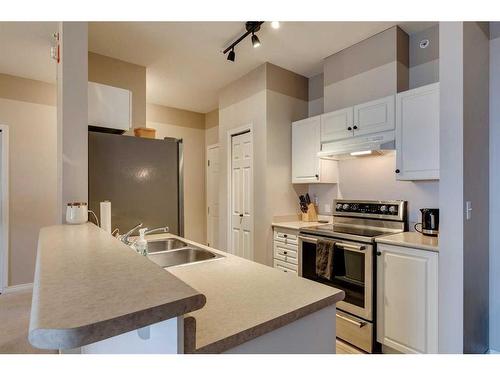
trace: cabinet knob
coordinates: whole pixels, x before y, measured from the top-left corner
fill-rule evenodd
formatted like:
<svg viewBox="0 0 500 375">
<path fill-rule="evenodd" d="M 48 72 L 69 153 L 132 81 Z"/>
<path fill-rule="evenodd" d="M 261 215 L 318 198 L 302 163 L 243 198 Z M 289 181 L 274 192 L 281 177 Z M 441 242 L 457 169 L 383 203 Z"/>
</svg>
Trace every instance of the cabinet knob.
<svg viewBox="0 0 500 375">
<path fill-rule="evenodd" d="M 353 128 L 355 130 L 357 130 L 358 128 L 355 124 Z"/>
<path fill-rule="evenodd" d="M 287 253 L 287 251 L 286 251 L 283 252 L 285 256 Z"/>
<path fill-rule="evenodd" d="M 319 179 L 319 174 L 317 174 L 315 175 L 316 179 Z"/>
<path fill-rule="evenodd" d="M 376 254 L 377 256 L 381 256 L 382 253 L 379 251 L 377 251 Z"/>
<path fill-rule="evenodd" d="M 283 237 L 286 238 L 287 238 L 287 234 L 284 234 Z"/>
<path fill-rule="evenodd" d="M 401 170 L 397 169 L 396 168 L 395 173 L 400 173 L 400 171 Z"/>
<path fill-rule="evenodd" d="M 352 130 L 352 127 L 348 127 L 347 130 L 350 131 Z"/>
<path fill-rule="evenodd" d="M 241 217 L 245 216 L 241 213 L 238 215 Z"/>
</svg>

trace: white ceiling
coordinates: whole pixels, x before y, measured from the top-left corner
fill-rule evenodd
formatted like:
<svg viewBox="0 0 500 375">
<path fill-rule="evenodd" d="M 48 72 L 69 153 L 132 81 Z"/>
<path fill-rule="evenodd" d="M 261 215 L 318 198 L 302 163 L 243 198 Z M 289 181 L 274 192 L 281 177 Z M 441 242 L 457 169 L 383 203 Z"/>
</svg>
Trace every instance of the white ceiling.
<svg viewBox="0 0 500 375">
<path fill-rule="evenodd" d="M 90 22 L 89 27 L 89 50 L 98 53 L 147 67 L 147 102 L 160 104 L 204 113 L 217 108 L 219 89 L 267 61 L 308 77 L 322 72 L 322 59 L 398 23 L 395 22 L 282 22 L 280 29 L 274 31 L 267 22 L 258 33 L 262 46 L 256 49 L 252 48 L 249 37 L 236 47 L 236 61 L 232 63 L 220 52 L 244 31 L 244 22 Z M 57 28 L 57 24 L 49 22 L 12 23 L 0 22 L 0 43 L 2 50 L 0 61 L 0 72 L 55 83 L 55 64 L 49 57 L 51 35 Z M 409 33 L 420 31 L 432 25 L 428 22 L 399 24 Z"/>
</svg>

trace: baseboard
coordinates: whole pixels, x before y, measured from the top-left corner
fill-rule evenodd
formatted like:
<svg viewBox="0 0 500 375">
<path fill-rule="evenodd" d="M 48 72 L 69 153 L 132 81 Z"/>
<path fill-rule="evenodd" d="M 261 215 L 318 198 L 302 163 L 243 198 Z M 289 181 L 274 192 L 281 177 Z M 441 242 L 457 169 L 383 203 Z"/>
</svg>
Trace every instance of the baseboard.
<svg viewBox="0 0 500 375">
<path fill-rule="evenodd" d="M 27 291 L 33 289 L 33 283 L 29 283 L 25 284 L 20 284 L 11 286 L 7 286 L 3 291 L 2 294 L 9 294 Z"/>
</svg>

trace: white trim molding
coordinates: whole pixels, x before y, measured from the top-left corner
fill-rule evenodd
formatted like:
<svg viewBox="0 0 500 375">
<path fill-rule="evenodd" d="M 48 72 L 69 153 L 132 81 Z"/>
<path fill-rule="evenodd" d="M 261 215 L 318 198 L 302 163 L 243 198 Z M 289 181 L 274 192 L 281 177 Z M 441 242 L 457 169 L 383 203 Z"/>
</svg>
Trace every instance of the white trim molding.
<svg viewBox="0 0 500 375">
<path fill-rule="evenodd" d="M 1 198 L 0 227 L 0 293 L 4 292 L 8 286 L 9 274 L 8 276 L 9 266 L 9 126 L 0 124 L 0 128 L 1 136 L 0 140 L 1 144 L 1 163 L 0 170 Z"/>
<path fill-rule="evenodd" d="M 3 291 L 2 294 L 12 294 L 22 292 L 29 291 L 33 289 L 33 283 L 28 283 L 24 284 L 20 284 L 6 287 Z"/>
</svg>

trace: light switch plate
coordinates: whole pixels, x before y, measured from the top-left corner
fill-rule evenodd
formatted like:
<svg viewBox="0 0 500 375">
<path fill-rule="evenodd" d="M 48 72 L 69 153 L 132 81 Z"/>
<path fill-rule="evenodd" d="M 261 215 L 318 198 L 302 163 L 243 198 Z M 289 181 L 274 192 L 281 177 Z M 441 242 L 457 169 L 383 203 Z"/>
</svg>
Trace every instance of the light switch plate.
<svg viewBox="0 0 500 375">
<path fill-rule="evenodd" d="M 465 208 L 466 221 L 467 220 L 471 220 L 472 210 L 472 205 L 471 201 L 466 201 Z"/>
</svg>

